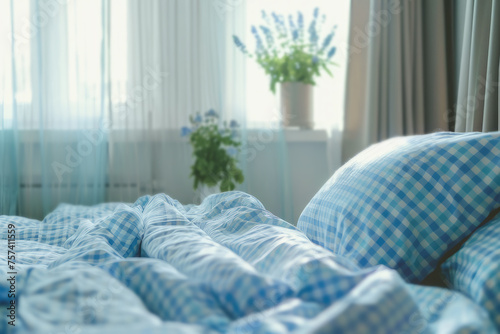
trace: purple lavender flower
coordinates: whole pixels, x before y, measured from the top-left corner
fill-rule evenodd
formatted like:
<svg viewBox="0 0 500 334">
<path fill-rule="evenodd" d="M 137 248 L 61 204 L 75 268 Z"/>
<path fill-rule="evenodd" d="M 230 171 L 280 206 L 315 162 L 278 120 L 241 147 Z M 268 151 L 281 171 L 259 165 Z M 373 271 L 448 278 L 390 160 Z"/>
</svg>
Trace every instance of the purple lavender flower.
<svg viewBox="0 0 500 334">
<path fill-rule="evenodd" d="M 297 15 L 298 15 L 297 21 L 298 23 L 298 29 L 302 34 L 304 26 L 304 21 L 302 12 L 299 11 Z"/>
<path fill-rule="evenodd" d="M 214 109 L 212 109 L 208 110 L 205 114 L 205 117 L 218 117 L 218 115 Z"/>
<path fill-rule="evenodd" d="M 317 19 L 319 13 L 319 9 L 317 6 L 314 10 L 313 15 L 314 15 L 314 19 Z"/>
<path fill-rule="evenodd" d="M 276 31 L 281 34 L 281 25 L 279 16 L 274 12 L 271 13 L 271 14 L 273 18 L 275 26 Z"/>
<path fill-rule="evenodd" d="M 291 31 L 293 40 L 295 41 L 297 40 L 299 36 L 297 27 L 296 27 L 294 22 L 293 19 L 292 15 L 289 15 L 288 20 L 289 18 L 289 22 L 290 30 Z"/>
<path fill-rule="evenodd" d="M 296 29 L 295 24 L 293 20 L 293 18 L 291 14 L 288 17 L 289 25 L 291 30 L 292 30 Z"/>
<path fill-rule="evenodd" d="M 192 129 L 186 126 L 183 126 L 181 129 L 181 136 L 184 137 L 189 135 L 192 131 Z"/>
<path fill-rule="evenodd" d="M 262 26 L 258 27 L 260 28 L 264 35 L 265 35 L 268 46 L 272 46 L 274 41 L 271 30 L 268 27 L 260 25 Z"/>
<path fill-rule="evenodd" d="M 203 121 L 201 115 L 198 113 L 194 119 L 194 122 L 197 123 L 201 123 Z"/>
<path fill-rule="evenodd" d="M 256 49 L 257 53 L 262 52 L 264 48 L 261 37 L 260 36 L 258 32 L 258 31 L 255 26 L 252 26 L 251 29 L 251 31 L 254 36 L 256 40 Z"/>
<path fill-rule="evenodd" d="M 317 56 L 315 54 L 312 58 L 312 62 L 313 64 L 317 64 L 319 60 Z"/>
<path fill-rule="evenodd" d="M 231 128 L 235 128 L 239 127 L 239 125 L 237 121 L 235 120 L 231 120 L 230 122 L 230 126 Z"/>
<path fill-rule="evenodd" d="M 329 51 L 327 55 L 328 60 L 329 59 L 333 57 L 336 51 L 336 47 L 332 47 Z"/>
<path fill-rule="evenodd" d="M 285 18 L 283 15 L 279 15 L 278 17 L 283 34 L 287 35 L 287 29 L 286 25 Z"/>
<path fill-rule="evenodd" d="M 247 53 L 246 48 L 246 47 L 237 36 L 233 35 L 233 40 L 235 44 L 242 52 L 246 54 Z"/>
<path fill-rule="evenodd" d="M 316 20 L 313 20 L 310 25 L 309 27 L 310 41 L 311 44 L 316 45 L 317 41 L 318 41 L 318 37 L 316 29 Z"/>
<path fill-rule="evenodd" d="M 266 12 L 267 11 L 262 10 L 261 12 L 263 20 L 266 22 L 267 26 L 271 26 L 272 24 L 271 20 L 269 16 Z"/>
<path fill-rule="evenodd" d="M 330 44 L 334 36 L 334 32 L 332 32 L 328 35 L 327 35 L 323 42 L 322 49 L 321 49 L 322 51 L 326 49 Z"/>
<path fill-rule="evenodd" d="M 238 150 L 234 147 L 228 147 L 226 150 L 227 154 L 231 156 L 235 156 L 238 152 Z"/>
</svg>

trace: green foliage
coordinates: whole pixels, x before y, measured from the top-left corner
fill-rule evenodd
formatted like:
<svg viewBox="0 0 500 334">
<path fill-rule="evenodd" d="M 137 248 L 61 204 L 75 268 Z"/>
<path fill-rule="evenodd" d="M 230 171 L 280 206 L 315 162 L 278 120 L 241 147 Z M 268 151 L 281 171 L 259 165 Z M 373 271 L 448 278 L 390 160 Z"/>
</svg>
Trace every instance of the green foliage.
<svg viewBox="0 0 500 334">
<path fill-rule="evenodd" d="M 292 45 L 289 52 L 280 56 L 273 56 L 266 54 L 257 56 L 257 62 L 271 78 L 270 85 L 270 89 L 274 94 L 276 91 L 276 84 L 283 82 L 300 82 L 307 84 L 315 85 L 315 76 L 320 76 L 320 70 L 323 69 L 331 76 L 333 76 L 327 65 L 335 63 L 324 60 L 315 60 L 314 56 L 307 52 L 307 45 Z"/>
<path fill-rule="evenodd" d="M 270 77 L 270 88 L 272 92 L 276 93 L 276 84 L 283 82 L 300 82 L 307 84 L 316 85 L 315 78 L 320 76 L 322 71 L 332 76 L 329 66 L 337 64 L 330 60 L 336 54 L 336 47 L 330 45 L 334 37 L 336 29 L 335 25 L 321 40 L 320 36 L 326 20 L 326 15 L 319 16 L 319 9 L 315 8 L 313 18 L 306 30 L 302 13 L 300 11 L 295 19 L 290 15 L 287 22 L 283 16 L 272 13 L 270 17 L 266 12 L 262 11 L 263 24 L 257 27 L 253 25 L 251 31 L 256 41 L 256 48 L 254 54 L 249 53 L 245 45 L 237 36 L 233 36 L 234 43 L 243 53 L 256 61 Z"/>
<path fill-rule="evenodd" d="M 210 187 L 215 186 L 220 183 L 220 191 L 229 191 L 235 189 L 236 184 L 240 184 L 245 180 L 242 171 L 237 165 L 236 153 L 239 152 L 240 142 L 237 138 L 236 122 L 232 121 L 232 128 L 226 125 L 219 127 L 217 114 L 212 110 L 205 114 L 205 120 L 199 114 L 194 117 L 190 117 L 192 128 L 189 132 L 183 129 L 184 134 L 189 134 L 195 160 L 191 168 L 191 175 L 194 179 L 193 187 L 196 191 L 199 185 L 204 184 Z"/>
</svg>

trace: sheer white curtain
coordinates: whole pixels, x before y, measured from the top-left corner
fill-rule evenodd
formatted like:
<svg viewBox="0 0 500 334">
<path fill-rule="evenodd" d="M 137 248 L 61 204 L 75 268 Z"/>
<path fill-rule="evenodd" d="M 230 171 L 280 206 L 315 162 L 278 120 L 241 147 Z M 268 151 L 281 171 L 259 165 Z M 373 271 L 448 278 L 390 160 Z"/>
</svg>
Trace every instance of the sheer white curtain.
<svg viewBox="0 0 500 334">
<path fill-rule="evenodd" d="M 238 188 L 258 196 L 276 214 L 293 221 L 292 189 L 284 133 L 277 125 L 252 133 L 247 132 L 247 113 L 245 83 L 246 59 L 233 44 L 233 34 L 243 38 L 248 31 L 245 20 L 246 0 L 76 0 L 62 3 L 33 0 L 0 0 L 1 27 L 11 39 L 2 40 L 2 61 L 0 66 L 1 104 L 0 160 L 2 169 L 0 175 L 2 213 L 17 214 L 40 218 L 61 202 L 91 204 L 106 201 L 133 201 L 142 194 L 164 192 L 184 203 L 192 203 L 195 196 L 190 178 L 191 150 L 188 139 L 180 137 L 180 127 L 189 124 L 189 114 L 215 109 L 224 120 L 236 119 L 241 125 L 243 144 L 241 163 L 247 181 Z M 19 40 L 26 48 L 18 50 L 13 47 Z"/>
<path fill-rule="evenodd" d="M 128 74 L 124 85 L 117 91 L 112 92 L 113 108 L 110 141 L 110 172 L 108 200 L 132 201 L 142 194 L 164 192 L 184 203 L 193 203 L 192 181 L 190 177 L 191 151 L 187 138 L 180 137 L 180 127 L 189 125 L 189 115 L 198 112 L 204 113 L 213 107 L 223 119 L 238 118 L 241 124 L 245 101 L 240 88 L 244 83 L 244 67 L 240 65 L 242 56 L 235 54 L 231 36 L 238 28 L 244 8 L 242 1 L 235 3 L 217 0 L 127 0 L 126 5 L 126 20 L 123 25 L 111 26 L 124 31 L 116 39 L 123 39 L 127 49 L 111 48 L 111 59 L 119 59 L 122 52 L 128 54 L 122 69 L 118 68 L 111 74 L 112 81 L 124 71 Z M 112 2 L 111 10 L 124 4 Z"/>
<path fill-rule="evenodd" d="M 89 204 L 103 201 L 105 192 L 107 153 L 106 134 L 101 125 L 106 118 L 107 95 L 107 62 L 104 56 L 106 50 L 108 18 L 107 2 L 98 0 L 63 2 L 19 0 L 13 1 L 1 0 L 0 5 L 1 36 L 0 75 L 0 121 L 2 125 L 0 137 L 0 161 L 5 165 L 0 172 L 2 199 L 1 212 L 39 217 L 51 210 L 61 201 Z"/>
</svg>

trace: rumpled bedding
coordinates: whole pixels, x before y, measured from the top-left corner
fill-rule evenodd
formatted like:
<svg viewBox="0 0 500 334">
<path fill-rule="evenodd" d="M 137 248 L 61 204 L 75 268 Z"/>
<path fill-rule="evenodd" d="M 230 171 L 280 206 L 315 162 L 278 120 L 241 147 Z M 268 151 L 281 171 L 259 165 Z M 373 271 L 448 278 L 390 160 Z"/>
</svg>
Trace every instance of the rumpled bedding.
<svg viewBox="0 0 500 334">
<path fill-rule="evenodd" d="M 140 197 L 134 204 L 114 203 L 90 207 L 61 205 L 42 221 L 10 216 L 0 216 L 2 252 L 0 256 L 2 277 L 7 277 L 7 226 L 14 223 L 16 232 L 16 314 L 15 327 L 7 324 L 7 313 L 9 282 L 0 280 L 0 333 L 14 332 L 25 333 L 51 332 L 98 333 L 289 333 L 496 333 L 485 310 L 460 293 L 445 289 L 408 284 L 393 270 L 380 266 L 361 269 L 350 261 L 312 243 L 301 231 L 267 211 L 256 198 L 241 192 L 227 192 L 210 196 L 200 205 L 184 205 L 164 194 Z"/>
</svg>

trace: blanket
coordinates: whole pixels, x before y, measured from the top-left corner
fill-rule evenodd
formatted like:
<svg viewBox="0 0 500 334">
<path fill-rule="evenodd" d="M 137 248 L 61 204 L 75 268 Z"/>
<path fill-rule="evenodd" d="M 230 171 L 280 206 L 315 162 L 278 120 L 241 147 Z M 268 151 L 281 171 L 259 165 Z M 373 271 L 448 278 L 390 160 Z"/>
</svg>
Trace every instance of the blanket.
<svg viewBox="0 0 500 334">
<path fill-rule="evenodd" d="M 164 194 L 140 197 L 134 204 L 111 203 L 88 207 L 62 204 L 42 221 L 10 216 L 0 216 L 0 271 L 5 278 L 0 281 L 0 332 L 39 333 L 58 332 L 65 333 L 289 333 L 495 333 L 486 311 L 460 293 L 445 289 L 408 284 L 395 271 L 383 266 L 360 268 L 351 261 L 312 243 L 301 231 L 267 211 L 256 198 L 241 192 L 227 192 L 210 196 L 200 205 L 184 205 Z"/>
</svg>

